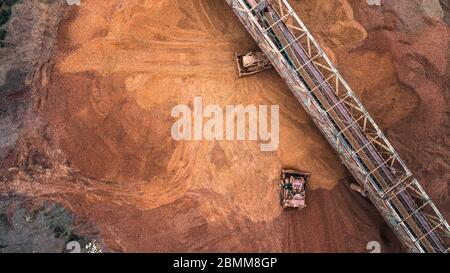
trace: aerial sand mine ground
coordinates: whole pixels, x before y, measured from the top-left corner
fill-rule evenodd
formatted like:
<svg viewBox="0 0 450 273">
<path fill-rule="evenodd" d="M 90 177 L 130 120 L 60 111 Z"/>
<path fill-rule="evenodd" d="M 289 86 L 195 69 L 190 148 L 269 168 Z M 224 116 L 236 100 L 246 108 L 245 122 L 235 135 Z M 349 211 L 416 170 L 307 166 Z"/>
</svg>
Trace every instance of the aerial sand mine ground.
<svg viewBox="0 0 450 273">
<path fill-rule="evenodd" d="M 23 108 L 20 121 L 7 121 L 18 125 L 17 133 L 6 136 L 12 144 L 3 148 L 0 190 L 11 214 L 18 207 L 47 201 L 60 204 L 73 214 L 74 224 L 81 227 L 76 236 L 92 236 L 105 251 L 161 252 L 165 251 L 350 252 L 365 252 L 368 241 L 380 241 L 385 252 L 402 251 L 399 243 L 372 205 L 358 194 L 349 189 L 350 175 L 306 113 L 273 69 L 241 80 L 237 76 L 234 54 L 256 49 L 256 45 L 223 0 L 196 0 L 106 1 L 82 0 L 80 6 L 51 5 L 40 8 L 60 12 L 60 23 L 49 11 L 40 22 L 54 27 L 43 44 L 49 44 L 48 57 L 32 62 L 34 69 L 24 90 L 13 92 L 6 97 Z M 449 26 L 445 22 L 447 12 L 437 1 L 385 0 L 380 8 L 358 0 L 298 0 L 290 2 L 327 52 L 443 213 L 449 220 L 450 141 L 449 104 Z M 280 105 L 280 145 L 275 152 L 262 152 L 257 141 L 174 141 L 169 130 L 175 121 L 170 110 L 178 104 L 192 105 L 195 96 L 202 96 L 204 104 L 231 105 Z M 278 183 L 280 170 L 285 167 L 311 171 L 312 177 L 307 193 L 308 208 L 300 211 L 283 211 L 278 204 Z"/>
</svg>

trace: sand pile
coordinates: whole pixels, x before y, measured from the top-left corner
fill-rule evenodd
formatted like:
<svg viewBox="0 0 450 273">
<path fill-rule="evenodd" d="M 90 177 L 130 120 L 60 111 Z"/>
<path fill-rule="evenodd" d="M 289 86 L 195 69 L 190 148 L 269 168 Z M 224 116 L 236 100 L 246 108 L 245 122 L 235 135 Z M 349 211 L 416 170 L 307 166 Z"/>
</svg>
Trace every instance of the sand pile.
<svg viewBox="0 0 450 273">
<path fill-rule="evenodd" d="M 49 81 L 40 91 L 32 118 L 40 121 L 37 132 L 28 134 L 12 162 L 18 163 L 36 148 L 51 163 L 51 167 L 27 173 L 21 169 L 4 184 L 2 191 L 46 198 L 61 203 L 76 214 L 87 218 L 96 225 L 106 248 L 118 251 L 340 251 L 364 252 L 368 241 L 379 240 L 384 251 L 400 251 L 397 242 L 369 202 L 350 190 L 344 179 L 348 174 L 330 147 L 273 69 L 245 79 L 237 79 L 234 54 L 257 48 L 224 1 L 197 0 L 187 1 L 164 0 L 152 1 L 103 1 L 85 0 L 81 6 L 68 8 L 58 34 L 54 68 Z M 445 161 L 450 145 L 445 138 L 449 128 L 445 87 L 448 83 L 448 27 L 442 20 L 438 9 L 420 6 L 421 1 L 387 1 L 382 7 L 370 7 L 363 1 L 305 1 L 294 1 L 293 6 L 332 58 L 377 121 L 390 137 L 441 208 L 448 207 L 449 162 Z M 171 117 L 171 109 L 178 104 L 192 105 L 195 96 L 201 96 L 204 104 L 280 105 L 280 144 L 278 150 L 270 153 L 260 151 L 259 143 L 252 141 L 195 141 L 177 142 L 171 137 L 170 129 L 175 119 Z M 277 185 L 280 171 L 284 166 L 313 172 L 308 194 L 308 208 L 300 212 L 283 212 L 278 205 Z M 434 148 L 437 140 L 441 148 Z"/>
</svg>

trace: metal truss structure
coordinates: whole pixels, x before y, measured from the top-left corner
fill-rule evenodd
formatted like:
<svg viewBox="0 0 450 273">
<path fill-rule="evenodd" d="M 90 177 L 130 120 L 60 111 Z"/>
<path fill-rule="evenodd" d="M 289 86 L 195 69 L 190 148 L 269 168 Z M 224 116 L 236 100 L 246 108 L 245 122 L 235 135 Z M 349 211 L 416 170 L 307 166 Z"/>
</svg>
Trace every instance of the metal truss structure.
<svg viewBox="0 0 450 273">
<path fill-rule="evenodd" d="M 381 213 L 408 250 L 412 252 L 449 252 L 450 229 L 448 224 L 421 186 L 343 78 L 292 8 L 287 0 L 226 0 L 240 20 L 268 58 L 312 119 L 361 186 L 367 190 L 370 200 Z"/>
</svg>

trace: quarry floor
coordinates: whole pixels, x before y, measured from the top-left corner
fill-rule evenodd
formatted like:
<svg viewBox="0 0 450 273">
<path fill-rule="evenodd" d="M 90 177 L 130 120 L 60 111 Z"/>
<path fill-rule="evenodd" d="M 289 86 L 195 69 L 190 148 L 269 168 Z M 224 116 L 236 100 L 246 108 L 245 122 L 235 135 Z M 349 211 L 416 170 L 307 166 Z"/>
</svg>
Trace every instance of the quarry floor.
<svg viewBox="0 0 450 273">
<path fill-rule="evenodd" d="M 53 166 L 52 170 L 36 176 L 36 182 L 24 183 L 21 177 L 8 184 L 8 189 L 26 195 L 54 200 L 95 224 L 103 245 L 111 251 L 153 252 L 176 251 L 202 252 L 244 251 L 271 252 L 365 252 L 368 241 L 380 241 L 385 252 L 401 251 L 399 244 L 376 210 L 368 201 L 349 189 L 349 174 L 329 145 L 275 71 L 271 69 L 251 77 L 238 79 L 234 54 L 257 49 L 256 45 L 224 1 L 199 0 L 103 1 L 86 0 L 79 6 L 67 10 L 59 30 L 53 70 L 45 85 L 35 97 L 37 117 L 43 129 L 31 138 L 47 150 Z M 449 144 L 444 136 L 449 130 L 446 82 L 448 84 L 448 26 L 441 22 L 408 22 L 395 12 L 406 8 L 390 5 L 392 12 L 373 11 L 361 1 L 302 1 L 292 3 L 379 124 L 420 178 L 426 178 L 423 185 L 448 216 Z M 195 96 L 201 96 L 204 104 L 229 105 L 280 105 L 280 145 L 275 152 L 262 152 L 257 141 L 174 141 L 170 129 L 175 120 L 171 115 L 171 109 L 178 104 L 192 105 Z M 278 204 L 278 181 L 282 167 L 306 170 L 313 174 L 307 192 L 307 208 L 300 211 L 283 211 Z M 396 20 L 402 20 L 403 29 L 413 24 L 417 32 L 405 34 L 397 29 Z M 414 74 L 423 70 L 432 66 L 434 74 L 418 80 Z M 432 48 L 422 40 L 434 40 Z M 433 148 L 437 141 L 441 148 Z"/>
</svg>

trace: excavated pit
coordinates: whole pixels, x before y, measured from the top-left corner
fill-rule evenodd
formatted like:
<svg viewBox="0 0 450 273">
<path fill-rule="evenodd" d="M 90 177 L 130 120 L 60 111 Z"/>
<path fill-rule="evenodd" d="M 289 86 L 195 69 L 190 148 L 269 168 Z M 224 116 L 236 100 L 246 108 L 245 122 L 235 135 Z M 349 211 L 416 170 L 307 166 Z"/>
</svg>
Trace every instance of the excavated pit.
<svg viewBox="0 0 450 273">
<path fill-rule="evenodd" d="M 52 200 L 95 226 L 102 245 L 110 251 L 193 252 L 215 251 L 298 252 L 367 252 L 366 246 L 369 241 L 380 241 L 384 252 L 401 252 L 399 243 L 372 205 L 348 187 L 348 173 L 324 138 L 273 69 L 248 78 L 238 79 L 233 54 L 256 49 L 256 45 L 224 1 L 216 0 L 100 1 L 86 0 L 79 6 L 65 7 L 57 30 L 51 55 L 34 75 L 24 100 L 28 106 L 18 140 L 14 140 L 2 163 L 0 191 L 3 195 L 15 194 Z M 381 7 L 368 6 L 364 1 L 303 1 L 291 1 L 294 7 L 345 77 L 436 203 L 448 220 L 449 143 L 446 137 L 449 133 L 448 99 L 449 67 L 449 26 L 445 24 L 445 13 L 436 6 L 421 6 L 422 1 L 384 1 Z M 280 149 L 269 153 L 260 151 L 259 143 L 252 141 L 174 141 L 169 131 L 174 121 L 170 109 L 179 104 L 192 105 L 195 96 L 202 96 L 204 104 L 231 105 L 280 105 Z M 282 211 L 278 204 L 277 184 L 282 167 L 310 170 L 312 177 L 307 194 L 308 207 L 301 211 Z"/>
</svg>

